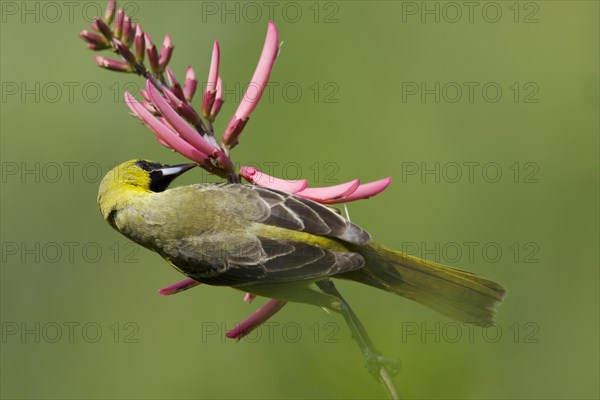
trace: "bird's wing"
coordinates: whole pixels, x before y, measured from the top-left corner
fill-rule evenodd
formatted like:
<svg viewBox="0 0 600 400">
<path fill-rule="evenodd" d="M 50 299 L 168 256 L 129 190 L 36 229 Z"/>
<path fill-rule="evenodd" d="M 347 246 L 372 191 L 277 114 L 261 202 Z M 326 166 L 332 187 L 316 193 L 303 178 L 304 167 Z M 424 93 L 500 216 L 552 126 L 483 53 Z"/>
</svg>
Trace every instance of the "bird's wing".
<svg viewBox="0 0 600 400">
<path fill-rule="evenodd" d="M 307 281 L 351 271 L 361 268 L 365 262 L 363 257 L 357 253 L 332 251 L 301 242 L 258 237 L 256 242 L 246 244 L 245 248 L 239 252 L 229 252 L 227 264 L 221 267 L 209 271 L 205 270 L 195 277 L 200 281 L 210 284 L 218 285 L 252 287 L 263 287 L 285 283 Z"/>
<path fill-rule="evenodd" d="M 253 191 L 268 208 L 268 212 L 258 218 L 259 222 L 269 225 L 318 235 L 340 239 L 353 244 L 364 245 L 371 241 L 371 237 L 368 232 L 353 224 L 329 207 L 320 204 L 310 200 L 295 196 L 291 194 L 255 186 L 241 185 L 231 185 L 232 190 Z"/>
<path fill-rule="evenodd" d="M 231 184 L 201 184 L 173 189 L 158 197 L 162 199 L 160 221 L 146 221 L 157 226 L 157 235 L 164 235 L 167 226 L 173 226 L 169 239 L 163 240 L 156 246 L 161 254 L 188 276 L 209 284 L 233 286 L 264 285 L 280 284 L 287 282 L 308 281 L 360 269 L 364 264 L 364 258 L 359 254 L 347 250 L 342 242 L 333 242 L 336 238 L 349 243 L 362 244 L 370 242 L 370 235 L 329 208 L 314 202 L 285 193 L 247 185 Z M 288 237 L 276 237 L 258 233 L 250 228 L 254 224 L 288 229 L 297 233 Z M 195 210 L 194 214 L 175 212 L 184 207 Z M 303 240 L 302 234 L 312 234 L 311 239 Z M 320 246 L 320 242 L 333 244 Z M 172 210 L 168 214 L 163 210 Z"/>
</svg>

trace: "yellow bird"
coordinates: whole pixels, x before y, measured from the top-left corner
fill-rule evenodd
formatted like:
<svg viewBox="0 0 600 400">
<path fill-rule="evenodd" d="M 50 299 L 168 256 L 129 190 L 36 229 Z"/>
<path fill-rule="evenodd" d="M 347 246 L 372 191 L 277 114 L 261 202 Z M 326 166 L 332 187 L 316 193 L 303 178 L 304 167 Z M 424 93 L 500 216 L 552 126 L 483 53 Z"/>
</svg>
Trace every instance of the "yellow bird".
<svg viewBox="0 0 600 400">
<path fill-rule="evenodd" d="M 115 229 L 138 244 L 158 253 L 181 273 L 205 284 L 227 286 L 266 297 L 324 307 L 343 314 L 355 336 L 363 336 L 362 348 L 365 354 L 376 353 L 362 325 L 330 282 L 329 278 L 347 279 L 372 286 L 416 301 L 454 319 L 483 326 L 494 322 L 495 307 L 507 293 L 501 285 L 468 272 L 448 267 L 388 249 L 371 241 L 369 233 L 345 219 L 332 208 L 287 193 L 239 183 L 205 183 L 166 189 L 175 178 L 196 165 L 186 164 L 169 166 L 145 160 L 131 160 L 109 171 L 100 184 L 98 202 L 103 218 Z"/>
</svg>

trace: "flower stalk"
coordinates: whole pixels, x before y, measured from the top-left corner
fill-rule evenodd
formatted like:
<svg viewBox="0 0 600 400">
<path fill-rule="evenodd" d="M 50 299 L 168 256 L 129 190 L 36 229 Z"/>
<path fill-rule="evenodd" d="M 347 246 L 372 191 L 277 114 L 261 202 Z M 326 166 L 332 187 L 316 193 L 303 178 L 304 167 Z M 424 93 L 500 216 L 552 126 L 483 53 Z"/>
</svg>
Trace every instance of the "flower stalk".
<svg viewBox="0 0 600 400">
<path fill-rule="evenodd" d="M 236 111 L 225 128 L 220 145 L 216 142 L 213 125 L 224 102 L 223 83 L 220 73 L 221 52 L 218 41 L 214 41 L 206 88 L 202 95 L 201 107 L 199 112 L 191 105 L 199 84 L 192 66 L 187 67 L 182 87 L 169 65 L 174 47 L 170 34 L 165 36 L 160 52 L 140 23 L 134 24 L 123 9 L 118 8 L 115 0 L 109 0 L 104 16 L 95 20 L 91 26 L 93 31 L 83 30 L 79 35 L 93 51 L 109 50 L 118 55 L 121 60 L 98 56 L 93 57 L 101 68 L 119 72 L 138 74 L 146 79 L 145 89 L 140 92 L 145 101 L 137 101 L 129 91 L 125 93 L 124 99 L 133 116 L 152 131 L 160 144 L 192 161 L 209 172 L 232 182 L 239 182 L 240 176 L 251 184 L 291 193 L 327 205 L 345 203 L 371 197 L 385 190 L 391 182 L 391 177 L 363 184 L 357 179 L 334 186 L 311 188 L 306 180 L 291 181 L 270 176 L 253 167 L 243 166 L 237 172 L 229 155 L 230 151 L 238 144 L 242 133 L 265 90 L 279 51 L 279 35 L 274 23 L 269 21 L 263 48 L 250 83 Z M 284 307 L 286 303 L 273 298 L 226 335 L 230 338 L 241 339 Z M 158 291 L 162 295 L 172 295 L 200 285 L 198 281 L 187 278 Z M 250 303 L 256 296 L 248 292 L 243 300 Z"/>
</svg>

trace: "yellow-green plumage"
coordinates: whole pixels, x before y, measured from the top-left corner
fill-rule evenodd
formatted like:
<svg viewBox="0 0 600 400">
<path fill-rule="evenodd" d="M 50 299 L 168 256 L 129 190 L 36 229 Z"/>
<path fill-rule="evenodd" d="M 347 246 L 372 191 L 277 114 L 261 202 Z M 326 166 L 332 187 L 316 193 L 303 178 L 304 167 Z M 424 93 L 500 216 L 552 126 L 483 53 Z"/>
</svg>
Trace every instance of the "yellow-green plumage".
<svg viewBox="0 0 600 400">
<path fill-rule="evenodd" d="M 172 179 L 182 171 L 151 162 L 134 160 L 123 164 L 108 173 L 100 185 L 98 201 L 103 217 L 117 230 L 135 242 L 158 253 L 182 273 L 207 284 L 229 286 L 260 295 L 284 300 L 308 303 L 337 310 L 339 303 L 336 298 L 313 289 L 311 283 L 330 277 L 354 280 L 415 300 L 456 319 L 482 325 L 493 321 L 495 306 L 504 297 L 505 291 L 502 286 L 473 274 L 412 257 L 372 243 L 368 233 L 347 221 L 327 207 L 292 195 L 253 186 L 237 184 L 198 184 L 165 190 Z"/>
</svg>

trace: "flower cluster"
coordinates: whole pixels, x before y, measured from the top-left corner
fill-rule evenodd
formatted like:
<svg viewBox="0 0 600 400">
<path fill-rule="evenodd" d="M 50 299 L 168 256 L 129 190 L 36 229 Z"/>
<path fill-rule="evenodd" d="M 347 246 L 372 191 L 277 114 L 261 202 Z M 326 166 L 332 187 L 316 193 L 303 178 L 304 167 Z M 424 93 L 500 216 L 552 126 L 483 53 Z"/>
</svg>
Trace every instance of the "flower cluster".
<svg viewBox="0 0 600 400">
<path fill-rule="evenodd" d="M 160 52 L 140 24 L 133 23 L 123 9 L 117 8 L 116 0 L 109 0 L 104 17 L 96 19 L 91 25 L 92 31 L 85 30 L 80 33 L 88 48 L 95 51 L 110 50 L 119 56 L 120 60 L 99 56 L 93 57 L 100 67 L 114 71 L 138 74 L 146 79 L 146 87 L 140 93 L 144 100 L 139 101 L 129 92 L 125 92 L 125 101 L 134 116 L 151 130 L 160 144 L 180 154 L 211 173 L 234 182 L 239 182 L 241 177 L 255 185 L 287 192 L 324 204 L 338 204 L 367 198 L 382 192 L 390 183 L 391 177 L 361 185 L 358 179 L 331 187 L 308 188 L 306 180 L 289 181 L 267 175 L 255 168 L 245 166 L 236 171 L 230 156 L 230 150 L 237 145 L 241 134 L 265 89 L 279 51 L 279 41 L 277 28 L 273 22 L 269 21 L 265 42 L 253 77 L 236 111 L 226 127 L 219 146 L 214 134 L 214 123 L 224 101 L 223 92 L 223 81 L 219 73 L 220 59 L 220 49 L 217 41 L 214 42 L 208 78 L 202 97 L 199 112 L 192 105 L 198 84 L 193 68 L 188 66 L 182 87 L 169 65 L 174 48 L 170 35 L 165 36 Z M 246 335 L 282 308 L 286 303 L 273 298 L 233 330 L 227 333 L 227 337 L 238 339 Z M 158 291 L 163 295 L 172 295 L 199 285 L 198 281 L 188 278 Z M 255 298 L 249 292 L 243 300 L 250 302 Z"/>
</svg>

